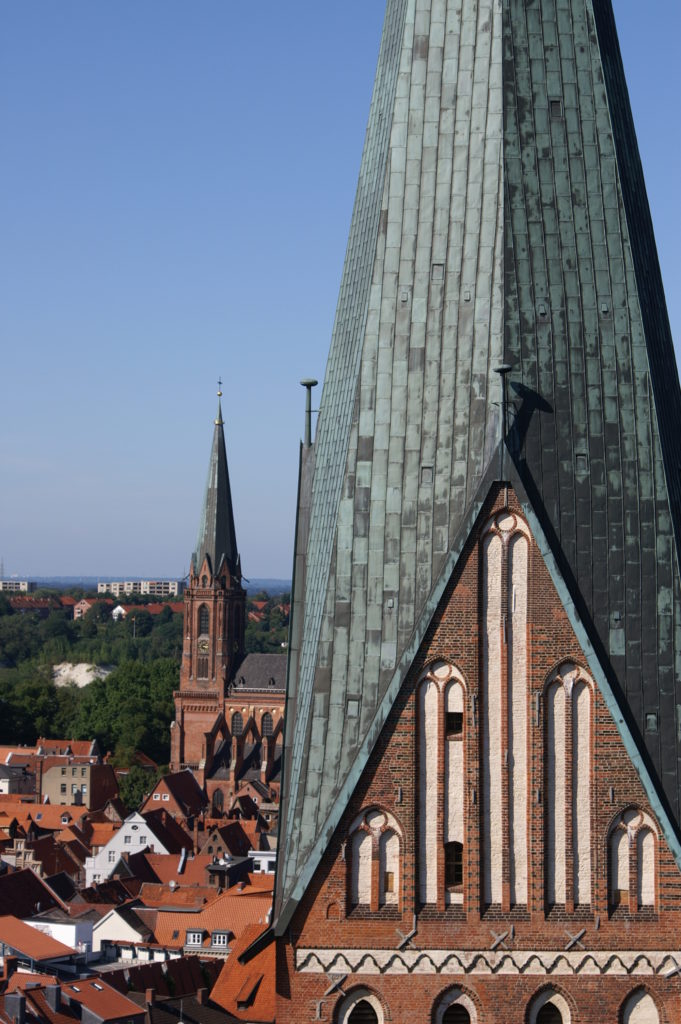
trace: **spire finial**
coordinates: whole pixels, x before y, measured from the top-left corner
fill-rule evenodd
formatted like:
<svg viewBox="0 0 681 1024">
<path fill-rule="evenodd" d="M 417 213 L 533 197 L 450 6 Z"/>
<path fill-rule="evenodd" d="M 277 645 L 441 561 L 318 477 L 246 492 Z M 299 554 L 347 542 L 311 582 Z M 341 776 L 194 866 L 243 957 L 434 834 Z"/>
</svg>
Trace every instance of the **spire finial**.
<svg viewBox="0 0 681 1024">
<path fill-rule="evenodd" d="M 222 381 L 220 377 L 218 379 L 218 389 L 217 393 L 218 397 L 218 410 L 217 417 L 214 421 L 216 425 L 223 425 L 221 406 L 222 388 Z"/>
</svg>

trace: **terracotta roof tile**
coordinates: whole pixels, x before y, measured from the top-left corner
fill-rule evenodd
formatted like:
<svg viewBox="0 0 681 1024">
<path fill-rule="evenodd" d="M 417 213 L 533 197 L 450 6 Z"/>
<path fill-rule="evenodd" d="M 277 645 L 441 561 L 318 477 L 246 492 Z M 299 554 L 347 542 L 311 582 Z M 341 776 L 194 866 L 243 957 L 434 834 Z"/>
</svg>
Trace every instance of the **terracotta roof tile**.
<svg viewBox="0 0 681 1024">
<path fill-rule="evenodd" d="M 274 1024 L 276 1003 L 275 982 L 275 942 L 271 943 L 244 965 L 238 959 L 263 932 L 262 926 L 253 926 L 244 930 L 239 938 L 233 945 L 232 952 L 211 992 L 211 1000 L 241 1020 L 262 1024 Z"/>
<path fill-rule="evenodd" d="M 41 961 L 67 957 L 75 954 L 75 950 L 11 915 L 0 916 L 0 942 L 35 961 Z"/>
<path fill-rule="evenodd" d="M 82 979 L 62 986 L 62 992 L 68 998 L 87 1008 L 102 1021 L 113 1020 L 123 1017 L 129 1019 L 140 1018 L 141 1008 L 100 978 L 94 979 Z"/>
<path fill-rule="evenodd" d="M 157 919 L 155 936 L 158 943 L 174 948 L 183 948 L 188 930 L 203 931 L 208 937 L 215 931 L 227 930 L 238 938 L 247 927 L 255 924 L 263 927 L 267 924 L 272 904 L 272 894 L 246 885 L 242 890 L 236 886 L 217 896 L 198 913 L 188 913 L 159 910 Z"/>
</svg>

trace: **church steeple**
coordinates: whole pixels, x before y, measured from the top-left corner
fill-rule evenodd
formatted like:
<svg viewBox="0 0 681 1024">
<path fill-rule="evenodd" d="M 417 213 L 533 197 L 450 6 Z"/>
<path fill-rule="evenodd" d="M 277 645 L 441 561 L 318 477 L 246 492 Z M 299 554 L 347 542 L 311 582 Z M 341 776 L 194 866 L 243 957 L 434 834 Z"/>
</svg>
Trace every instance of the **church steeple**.
<svg viewBox="0 0 681 1024">
<path fill-rule="evenodd" d="M 241 578 L 240 561 L 237 546 L 226 452 L 221 404 L 222 390 L 219 382 L 217 415 L 214 422 L 214 433 L 201 517 L 196 545 L 192 558 L 193 573 L 199 574 L 205 559 L 208 559 L 211 575 L 216 576 L 220 573 L 225 561 L 231 576 L 237 579 Z"/>
<path fill-rule="evenodd" d="M 192 557 L 189 583 L 185 591 L 183 655 L 180 672 L 180 689 L 175 695 L 176 715 L 171 735 L 171 764 L 174 771 L 190 766 L 199 781 L 203 782 L 203 773 L 210 768 L 216 742 L 225 729 L 224 702 L 230 684 L 245 655 L 245 607 L 246 593 L 241 584 L 240 558 L 237 547 L 221 407 L 222 390 L 219 390 L 210 461 L 197 542 Z"/>
</svg>

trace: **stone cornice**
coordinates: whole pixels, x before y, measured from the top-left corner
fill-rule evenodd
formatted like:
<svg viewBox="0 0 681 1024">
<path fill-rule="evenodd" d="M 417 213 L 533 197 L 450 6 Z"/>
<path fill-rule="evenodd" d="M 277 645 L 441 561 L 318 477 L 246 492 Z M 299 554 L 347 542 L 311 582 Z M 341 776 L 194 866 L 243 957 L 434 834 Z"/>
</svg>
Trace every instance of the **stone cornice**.
<svg viewBox="0 0 681 1024">
<path fill-rule="evenodd" d="M 428 950 L 308 949 L 298 948 L 296 952 L 296 971 L 303 973 L 370 975 L 388 974 L 505 975 L 555 976 L 594 975 L 660 976 L 669 977 L 681 972 L 681 951 L 567 951 L 563 950 L 521 951 L 480 951 Z"/>
</svg>

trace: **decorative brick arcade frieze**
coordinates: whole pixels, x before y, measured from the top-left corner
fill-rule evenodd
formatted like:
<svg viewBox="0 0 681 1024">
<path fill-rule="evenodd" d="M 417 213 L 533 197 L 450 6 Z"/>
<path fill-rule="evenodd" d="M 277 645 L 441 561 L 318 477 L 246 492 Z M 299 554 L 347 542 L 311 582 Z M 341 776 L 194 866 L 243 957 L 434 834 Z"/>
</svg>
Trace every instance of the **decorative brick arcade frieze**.
<svg viewBox="0 0 681 1024">
<path fill-rule="evenodd" d="M 654 976 L 670 977 L 681 972 L 681 951 L 537 951 L 491 952 L 439 950 L 365 950 L 360 949 L 328 950 L 299 948 L 296 952 L 296 970 L 301 973 L 370 975 L 401 974 L 492 975 L 563 976 L 587 975 Z"/>
</svg>

